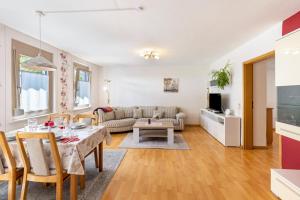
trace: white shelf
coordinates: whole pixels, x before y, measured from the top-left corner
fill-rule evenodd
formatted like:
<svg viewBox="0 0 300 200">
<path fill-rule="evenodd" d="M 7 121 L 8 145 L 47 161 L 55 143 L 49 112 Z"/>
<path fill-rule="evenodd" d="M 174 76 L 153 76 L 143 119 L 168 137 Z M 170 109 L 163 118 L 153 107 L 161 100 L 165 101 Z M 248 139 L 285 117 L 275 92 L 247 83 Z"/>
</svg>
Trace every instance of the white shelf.
<svg viewBox="0 0 300 200">
<path fill-rule="evenodd" d="M 278 197 L 283 200 L 300 200 L 300 170 L 282 169 L 271 169 L 271 191 Z"/>
<path fill-rule="evenodd" d="M 276 122 L 276 133 L 281 135 L 295 140 L 300 141 L 300 127 L 291 125 L 289 124 L 282 123 L 280 122 Z"/>
<path fill-rule="evenodd" d="M 240 146 L 240 117 L 234 116 L 225 116 L 224 114 L 220 114 L 212 112 L 206 109 L 201 109 L 200 114 L 200 123 L 203 128 L 211 135 L 221 143 L 225 146 Z"/>
</svg>

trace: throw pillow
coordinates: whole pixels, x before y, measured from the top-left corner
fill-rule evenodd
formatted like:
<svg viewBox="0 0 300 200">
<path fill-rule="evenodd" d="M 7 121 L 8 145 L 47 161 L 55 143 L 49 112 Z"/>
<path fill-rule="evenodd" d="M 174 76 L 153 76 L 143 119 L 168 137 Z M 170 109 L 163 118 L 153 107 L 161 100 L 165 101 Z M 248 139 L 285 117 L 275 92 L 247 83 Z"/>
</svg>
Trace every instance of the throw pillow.
<svg viewBox="0 0 300 200">
<path fill-rule="evenodd" d="M 164 113 L 164 117 L 167 118 L 173 118 L 175 119 L 176 117 L 177 112 L 178 114 L 178 108 L 176 107 L 171 106 L 169 107 L 165 106 L 167 107 L 162 106 L 160 108 L 159 106 L 157 110 Z"/>
<path fill-rule="evenodd" d="M 143 115 L 142 109 L 134 109 L 133 112 L 133 118 L 137 119 L 142 118 L 142 113 Z"/>
<path fill-rule="evenodd" d="M 151 118 L 156 119 L 161 119 L 163 116 L 163 112 L 156 110 L 154 110 L 153 113 L 153 117 Z"/>
<path fill-rule="evenodd" d="M 125 114 L 124 110 L 115 110 L 114 113 L 115 111 L 115 116 L 116 120 L 124 119 L 125 118 Z"/>
<path fill-rule="evenodd" d="M 115 113 L 112 111 L 110 112 L 103 113 L 103 120 L 106 121 L 114 120 L 115 118 Z"/>
</svg>

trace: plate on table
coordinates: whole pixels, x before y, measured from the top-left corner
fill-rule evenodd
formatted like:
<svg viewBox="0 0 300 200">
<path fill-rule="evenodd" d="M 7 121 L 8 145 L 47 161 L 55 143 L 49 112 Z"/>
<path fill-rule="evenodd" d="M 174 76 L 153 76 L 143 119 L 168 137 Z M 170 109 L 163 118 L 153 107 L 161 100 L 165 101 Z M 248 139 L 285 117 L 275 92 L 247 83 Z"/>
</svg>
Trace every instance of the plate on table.
<svg viewBox="0 0 300 200">
<path fill-rule="evenodd" d="M 88 126 L 84 123 L 76 123 L 72 125 L 71 128 L 72 129 L 82 129 L 87 127 Z"/>
<path fill-rule="evenodd" d="M 46 126 L 42 125 L 38 127 L 42 130 L 46 130 L 50 127 L 48 126 Z M 56 128 L 58 126 L 55 125 L 51 127 L 49 128 Z"/>
<path fill-rule="evenodd" d="M 45 126 L 41 125 L 43 126 L 38 127 L 43 130 L 47 130 L 48 128 L 48 126 Z"/>
</svg>

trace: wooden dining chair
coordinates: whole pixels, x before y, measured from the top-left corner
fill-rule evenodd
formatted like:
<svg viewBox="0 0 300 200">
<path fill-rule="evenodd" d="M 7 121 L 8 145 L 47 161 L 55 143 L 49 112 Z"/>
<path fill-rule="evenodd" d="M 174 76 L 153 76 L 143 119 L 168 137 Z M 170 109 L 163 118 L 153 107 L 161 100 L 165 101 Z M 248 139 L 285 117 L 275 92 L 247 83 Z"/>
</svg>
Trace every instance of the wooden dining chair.
<svg viewBox="0 0 300 200">
<path fill-rule="evenodd" d="M 62 118 L 64 121 L 69 122 L 70 122 L 71 118 L 71 115 L 70 114 L 62 113 L 57 113 L 53 114 L 50 114 L 48 120 L 50 121 L 54 121 L 58 118 Z"/>
<path fill-rule="evenodd" d="M 73 122 L 83 122 L 87 124 L 88 125 L 94 125 L 94 126 L 98 125 L 98 117 L 96 115 L 87 113 L 83 113 L 85 114 L 78 114 L 73 118 Z M 89 156 L 92 153 L 94 153 L 95 165 L 96 168 L 99 168 L 98 161 L 98 153 L 97 147 L 90 152 L 89 152 L 85 158 Z M 80 176 L 80 188 L 83 189 L 85 188 L 85 175 L 81 175 L 83 176 Z M 85 166 L 85 160 L 82 160 L 82 165 Z"/>
<path fill-rule="evenodd" d="M 94 125 L 94 126 L 98 125 L 98 117 L 96 115 L 88 113 L 84 113 L 86 114 L 79 114 L 75 115 L 75 117 L 73 119 L 74 122 L 79 122 L 81 121 L 87 123 L 89 125 Z"/>
<path fill-rule="evenodd" d="M 24 170 L 22 187 L 20 200 L 25 200 L 27 195 L 28 186 L 28 182 L 51 183 L 56 183 L 56 200 L 62 200 L 63 196 L 63 183 L 69 176 L 63 168 L 55 137 L 54 133 L 51 132 L 47 133 L 40 133 L 18 132 L 16 137 L 19 150 L 22 161 L 23 162 Z M 55 169 L 50 169 L 48 161 L 47 163 L 48 158 L 46 158 L 43 140 L 48 140 L 49 142 L 51 155 L 54 162 Z M 26 144 L 24 145 L 25 140 Z"/>
<path fill-rule="evenodd" d="M 17 169 L 16 166 L 16 162 L 9 147 L 8 143 L 5 136 L 4 132 L 0 132 L 0 152 L 1 150 L 4 157 L 6 164 L 6 168 L 2 159 L 1 161 L 1 155 L 0 158 L 0 181 L 8 181 L 8 200 L 15 200 L 16 198 L 16 181 L 20 179 L 21 178 L 23 173 L 23 169 Z"/>
</svg>

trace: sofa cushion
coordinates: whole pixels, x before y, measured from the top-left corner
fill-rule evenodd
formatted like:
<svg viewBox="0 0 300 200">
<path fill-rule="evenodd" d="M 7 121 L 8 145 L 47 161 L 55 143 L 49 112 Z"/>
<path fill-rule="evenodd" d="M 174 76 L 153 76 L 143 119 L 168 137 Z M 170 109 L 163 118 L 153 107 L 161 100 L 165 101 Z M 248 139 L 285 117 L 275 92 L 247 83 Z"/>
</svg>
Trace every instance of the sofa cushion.
<svg viewBox="0 0 300 200">
<path fill-rule="evenodd" d="M 101 124 L 109 128 L 113 128 L 124 127 L 133 126 L 135 122 L 135 119 L 131 118 L 127 118 L 123 119 L 117 120 L 112 120 L 104 122 Z"/>
<path fill-rule="evenodd" d="M 136 109 L 133 110 L 133 118 L 137 119 L 142 118 L 143 114 L 143 110 L 141 109 L 136 108 Z"/>
<path fill-rule="evenodd" d="M 149 120 L 147 119 L 151 119 L 153 121 L 158 121 L 155 119 L 151 118 L 138 118 L 140 119 L 136 119 L 136 121 L 141 122 L 146 122 Z"/>
<path fill-rule="evenodd" d="M 161 118 L 163 119 L 159 119 L 158 121 L 163 122 L 171 122 L 175 125 L 178 125 L 179 124 L 178 120 L 177 120 L 173 118 Z"/>
<path fill-rule="evenodd" d="M 157 110 L 163 112 L 164 114 L 164 118 L 173 118 L 175 119 L 176 117 L 177 112 L 178 114 L 178 108 L 176 107 L 171 106 L 169 107 L 159 106 Z"/>
<path fill-rule="evenodd" d="M 115 119 L 115 115 L 114 111 L 110 111 L 112 112 L 108 112 L 104 113 L 103 111 L 103 120 L 105 121 L 114 120 Z"/>
<path fill-rule="evenodd" d="M 116 110 L 123 110 L 125 113 L 125 118 L 133 118 L 133 110 L 137 107 L 116 107 Z"/>
<path fill-rule="evenodd" d="M 152 118 L 155 119 L 159 119 L 163 118 L 163 114 L 165 114 L 161 111 L 155 110 L 154 109 Z"/>
<path fill-rule="evenodd" d="M 142 109 L 143 118 L 152 118 L 153 116 L 153 111 L 157 109 L 157 107 L 155 106 L 141 106 L 140 109 Z"/>
<path fill-rule="evenodd" d="M 125 114 L 124 110 L 114 110 L 115 115 L 115 119 L 117 120 L 124 119 L 125 118 Z"/>
</svg>

